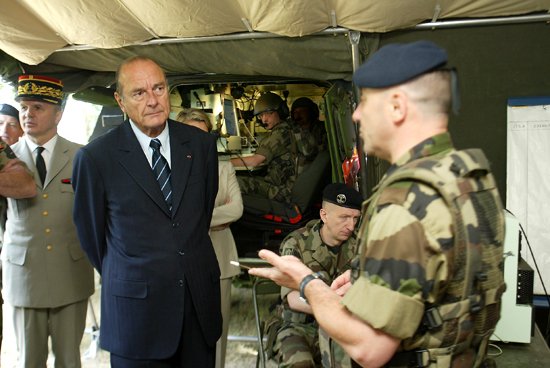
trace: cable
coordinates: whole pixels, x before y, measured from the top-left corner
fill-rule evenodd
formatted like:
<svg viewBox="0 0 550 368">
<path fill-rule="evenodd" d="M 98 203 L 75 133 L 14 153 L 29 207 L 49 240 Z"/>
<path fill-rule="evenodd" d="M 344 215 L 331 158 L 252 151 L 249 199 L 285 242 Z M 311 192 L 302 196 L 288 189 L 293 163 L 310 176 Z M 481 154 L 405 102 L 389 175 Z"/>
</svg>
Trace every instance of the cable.
<svg viewBox="0 0 550 368">
<path fill-rule="evenodd" d="M 233 154 L 237 156 L 236 158 L 240 159 L 249 175 L 250 176 L 252 176 L 252 171 L 248 166 L 241 155 L 237 152 L 236 152 Z M 227 148 L 227 146 L 221 138 L 223 137 L 219 136 L 218 139 L 219 139 L 222 146 L 226 152 L 229 152 Z"/>
<path fill-rule="evenodd" d="M 550 337 L 550 296 L 547 291 L 535 258 L 533 252 L 532 248 L 530 244 L 527 236 L 520 222 L 518 221 L 519 226 L 522 233 L 527 243 L 528 249 L 531 255 L 533 263 L 542 286 L 546 297 L 548 301 L 549 310 L 547 324 L 545 333 L 544 337 L 547 342 Z M 504 209 L 510 214 L 515 217 L 515 216 L 509 209 Z"/>
<path fill-rule="evenodd" d="M 498 351 L 495 353 L 491 353 L 487 352 L 487 356 L 493 357 L 497 357 L 503 354 L 503 351 L 498 345 L 490 343 L 489 342 L 488 347 L 496 349 Z"/>
</svg>

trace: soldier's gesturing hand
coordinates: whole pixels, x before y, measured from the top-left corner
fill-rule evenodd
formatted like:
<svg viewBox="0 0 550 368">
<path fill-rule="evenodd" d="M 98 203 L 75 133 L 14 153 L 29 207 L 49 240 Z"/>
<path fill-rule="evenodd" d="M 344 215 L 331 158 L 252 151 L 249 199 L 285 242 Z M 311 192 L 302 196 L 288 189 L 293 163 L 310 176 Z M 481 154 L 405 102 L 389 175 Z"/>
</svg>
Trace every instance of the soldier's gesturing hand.
<svg viewBox="0 0 550 368">
<path fill-rule="evenodd" d="M 335 279 L 334 280 L 331 285 L 331 289 L 335 291 L 338 295 L 343 297 L 347 291 L 348 291 L 352 284 L 351 283 L 351 270 L 347 270 L 347 271 L 340 275 Z"/>
<path fill-rule="evenodd" d="M 264 249 L 259 252 L 259 257 L 265 260 L 273 266 L 272 268 L 253 268 L 249 270 L 249 274 L 270 279 L 280 285 L 296 290 L 298 290 L 301 280 L 306 276 L 312 273 L 312 270 L 306 266 L 297 258 L 293 256 L 279 256 L 275 253 Z"/>
</svg>

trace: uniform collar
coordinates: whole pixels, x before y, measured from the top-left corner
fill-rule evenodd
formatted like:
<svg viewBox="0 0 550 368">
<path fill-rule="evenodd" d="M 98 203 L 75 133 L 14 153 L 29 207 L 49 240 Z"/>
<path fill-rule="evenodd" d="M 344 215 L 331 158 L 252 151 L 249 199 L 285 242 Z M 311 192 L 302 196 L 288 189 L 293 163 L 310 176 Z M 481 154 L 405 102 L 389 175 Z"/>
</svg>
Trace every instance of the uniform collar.
<svg viewBox="0 0 550 368">
<path fill-rule="evenodd" d="M 449 132 L 444 132 L 429 138 L 419 143 L 413 147 L 403 155 L 387 170 L 387 176 L 398 168 L 410 162 L 421 158 L 435 155 L 443 152 L 453 150 L 453 144 Z"/>
</svg>

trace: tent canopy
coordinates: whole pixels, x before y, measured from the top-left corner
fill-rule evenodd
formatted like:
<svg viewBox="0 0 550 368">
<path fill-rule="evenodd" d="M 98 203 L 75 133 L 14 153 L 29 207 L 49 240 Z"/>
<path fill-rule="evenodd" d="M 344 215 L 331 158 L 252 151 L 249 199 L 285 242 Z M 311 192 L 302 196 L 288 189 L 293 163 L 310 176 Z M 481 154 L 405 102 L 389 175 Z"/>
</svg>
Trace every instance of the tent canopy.
<svg viewBox="0 0 550 368">
<path fill-rule="evenodd" d="M 504 17 L 549 12 L 550 0 L 424 0 L 418 1 L 380 0 L 261 0 L 235 0 L 229 1 L 207 0 L 17 0 L 0 0 L 3 10 L 0 14 L 0 49 L 5 53 L 0 61 L 4 78 L 11 80 L 20 72 L 41 72 L 66 77 L 81 69 L 80 80 L 91 79 L 104 85 L 123 58 L 138 53 L 156 57 L 168 73 L 187 75 L 210 73 L 224 74 L 295 76 L 323 79 L 348 78 L 351 71 L 351 49 L 346 33 L 320 37 L 313 35 L 333 29 L 344 29 L 366 33 L 379 33 L 410 28 L 427 21 L 495 17 Z M 246 36 L 241 39 L 213 38 L 225 35 Z M 266 33 L 280 38 L 262 38 Z M 182 38 L 188 43 L 172 43 Z M 368 52 L 364 44 L 362 52 Z"/>
</svg>

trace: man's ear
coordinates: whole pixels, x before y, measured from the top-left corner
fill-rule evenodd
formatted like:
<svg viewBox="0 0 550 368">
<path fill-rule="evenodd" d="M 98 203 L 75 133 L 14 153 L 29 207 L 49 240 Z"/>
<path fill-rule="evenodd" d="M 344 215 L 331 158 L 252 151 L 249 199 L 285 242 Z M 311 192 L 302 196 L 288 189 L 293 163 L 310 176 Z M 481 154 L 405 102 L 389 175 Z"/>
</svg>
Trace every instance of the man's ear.
<svg viewBox="0 0 550 368">
<path fill-rule="evenodd" d="M 63 108 L 59 107 L 56 112 L 55 115 L 55 124 L 58 125 L 63 115 Z"/>
<path fill-rule="evenodd" d="M 319 214 L 320 212 L 320 218 L 323 223 L 326 223 L 327 215 L 327 213 L 325 209 L 323 208 L 321 208 Z"/>
<path fill-rule="evenodd" d="M 400 124 L 404 121 L 408 111 L 408 99 L 406 94 L 399 90 L 394 91 L 396 92 L 392 92 L 389 98 L 389 102 L 390 106 L 389 105 L 390 114 L 392 121 L 396 124 Z"/>
<path fill-rule="evenodd" d="M 114 93 L 114 97 L 123 113 L 126 114 L 126 113 L 123 102 L 122 98 L 116 90 Z"/>
</svg>

